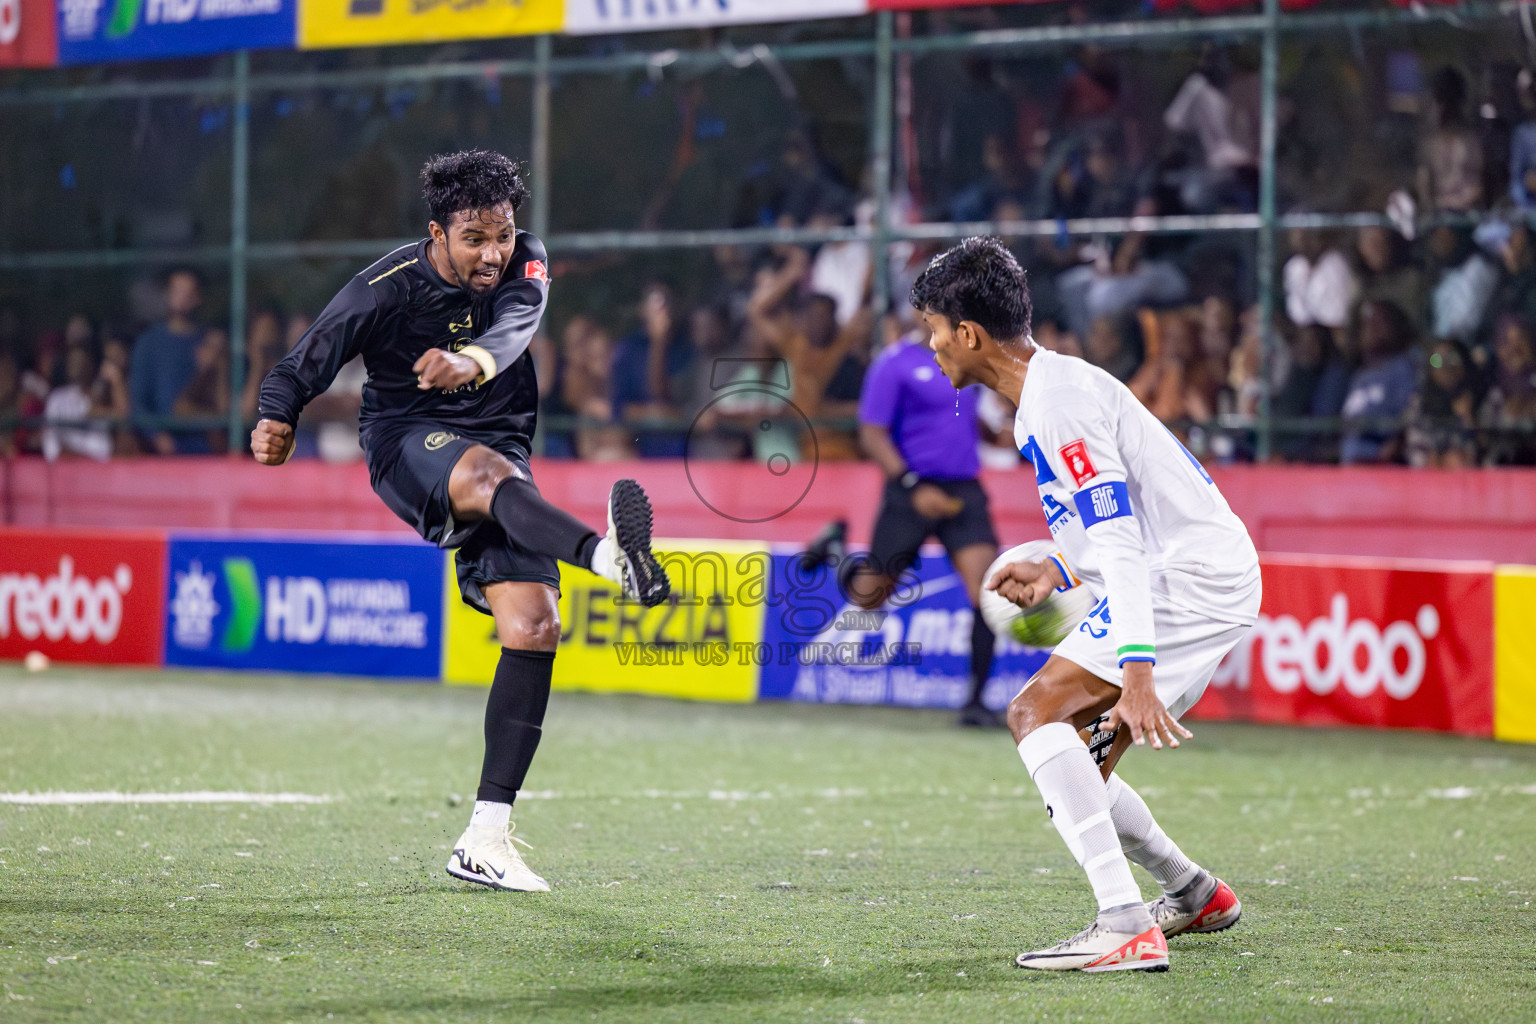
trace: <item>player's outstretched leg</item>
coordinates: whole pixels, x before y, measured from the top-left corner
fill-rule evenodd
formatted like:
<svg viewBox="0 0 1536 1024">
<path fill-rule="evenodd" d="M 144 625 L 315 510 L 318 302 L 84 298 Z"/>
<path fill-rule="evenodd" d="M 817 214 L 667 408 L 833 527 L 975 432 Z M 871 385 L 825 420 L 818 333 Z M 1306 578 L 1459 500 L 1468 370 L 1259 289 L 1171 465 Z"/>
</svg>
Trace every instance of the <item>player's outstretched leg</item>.
<svg viewBox="0 0 1536 1024">
<path fill-rule="evenodd" d="M 1021 954 L 1014 961 L 1021 967 L 1046 970 L 1080 970 L 1092 972 L 1122 970 L 1165 971 L 1168 967 L 1167 946 L 1163 936 L 1144 905 L 1112 824 L 1103 781 L 1086 746 L 1071 724 L 1050 723 L 1030 731 L 1019 744 L 1020 753 L 1044 800 L 1054 825 L 1089 878 L 1100 908 L 1097 919 L 1080 933 L 1054 946 Z"/>
<path fill-rule="evenodd" d="M 591 571 L 620 584 L 624 594 L 646 606 L 654 606 L 665 602 L 670 593 L 670 582 L 651 550 L 652 510 L 644 490 L 633 479 L 621 479 L 611 487 L 607 511 L 608 532 L 598 543 L 591 556 Z"/>
<path fill-rule="evenodd" d="M 452 850 L 446 870 L 453 877 L 502 890 L 548 892 L 549 884 L 527 866 L 516 847 L 510 813 L 539 743 L 550 690 L 554 651 L 503 648 L 486 707 L 484 730 L 485 752 L 481 778 L 471 822 Z"/>
<path fill-rule="evenodd" d="M 1228 885 L 1190 860 L 1156 823 L 1142 797 L 1115 774 L 1110 774 L 1106 789 L 1112 820 L 1122 848 L 1128 859 L 1147 869 L 1162 889 L 1162 896 L 1147 904 L 1147 908 L 1167 939 L 1186 932 L 1200 933 L 1222 931 L 1236 924 L 1241 915 L 1241 903 Z"/>
<path fill-rule="evenodd" d="M 620 585 L 625 595 L 649 607 L 663 603 L 670 594 L 670 583 L 650 550 L 652 512 L 644 490 L 633 480 L 620 480 L 612 486 L 608 503 L 608 531 L 602 537 L 574 517 L 543 499 L 528 473 L 491 448 L 475 445 L 466 450 L 455 464 L 449 485 L 454 516 L 467 521 L 486 516 L 493 518 L 516 546 L 585 568 Z"/>
<path fill-rule="evenodd" d="M 1088 877 L 1099 906 L 1097 918 L 1085 930 L 1057 945 L 1021 954 L 1015 959 L 1017 966 L 1043 970 L 1117 971 L 1122 970 L 1163 971 L 1169 967 L 1167 943 L 1141 898 L 1113 824 L 1104 779 L 1075 724 L 1086 724 L 1118 701 L 1119 689 L 1070 661 L 1055 654 L 1009 705 L 1008 720 L 1022 760 L 1040 791 L 1053 824 Z"/>
</svg>

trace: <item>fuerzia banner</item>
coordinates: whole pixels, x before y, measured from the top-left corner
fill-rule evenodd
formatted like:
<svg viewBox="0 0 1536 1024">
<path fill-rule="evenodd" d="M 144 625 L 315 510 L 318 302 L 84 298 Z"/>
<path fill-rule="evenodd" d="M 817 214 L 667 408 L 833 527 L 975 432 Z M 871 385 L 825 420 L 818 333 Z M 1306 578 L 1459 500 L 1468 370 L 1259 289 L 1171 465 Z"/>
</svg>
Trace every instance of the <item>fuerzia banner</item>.
<svg viewBox="0 0 1536 1024">
<path fill-rule="evenodd" d="M 1260 621 L 1223 664 L 1190 716 L 1307 725 L 1343 725 L 1423 729 L 1488 737 L 1493 731 L 1494 657 L 1494 582 L 1491 565 L 1265 556 L 1262 560 L 1264 593 Z"/>
<path fill-rule="evenodd" d="M 37 68 L 55 66 L 58 58 L 54 0 L 0 0 L 0 68 L 18 67 Z"/>
<path fill-rule="evenodd" d="M 423 543 L 375 541 L 360 537 L 306 541 L 172 535 L 169 546 L 169 589 L 165 618 L 166 664 L 176 665 L 425 678 L 435 678 L 440 672 L 442 552 Z"/>
<path fill-rule="evenodd" d="M 6 530 L 0 530 L 0 658 L 20 659 L 35 651 L 57 661 L 109 664 L 155 665 L 161 662 L 166 543 L 161 535 L 128 533 L 96 534 L 63 530 Z"/>
<path fill-rule="evenodd" d="M 863 15 L 868 9 L 867 0 L 668 0 L 566 0 L 564 31 L 573 34 L 613 33 L 762 22 L 782 22 L 806 19 Z"/>
<path fill-rule="evenodd" d="M 616 586 L 586 570 L 562 563 L 559 608 L 561 632 L 553 679 L 554 689 L 633 693 L 722 702 L 751 702 L 757 695 L 764 603 L 771 563 L 766 545 L 737 541 L 658 541 L 654 549 L 674 588 L 669 602 L 650 609 L 621 599 Z M 447 683 L 489 686 L 502 651 L 492 619 L 462 602 L 451 555 L 445 578 L 446 627 L 444 677 Z"/>
<path fill-rule="evenodd" d="M 319 48 L 414 43 L 559 32 L 562 26 L 563 0 L 303 0 L 300 7 L 299 44 L 302 48 Z"/>
<path fill-rule="evenodd" d="M 295 42 L 295 0 L 58 0 L 58 31 L 60 63 L 69 64 L 168 58 L 246 49 L 291 48 Z"/>
</svg>

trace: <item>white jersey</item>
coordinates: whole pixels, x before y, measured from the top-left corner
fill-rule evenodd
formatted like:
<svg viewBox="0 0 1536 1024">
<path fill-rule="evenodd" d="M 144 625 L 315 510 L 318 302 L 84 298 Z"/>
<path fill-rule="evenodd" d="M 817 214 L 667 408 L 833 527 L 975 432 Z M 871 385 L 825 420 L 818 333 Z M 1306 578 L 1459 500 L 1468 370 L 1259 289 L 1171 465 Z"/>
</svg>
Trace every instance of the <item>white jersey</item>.
<svg viewBox="0 0 1536 1024">
<path fill-rule="evenodd" d="M 1081 359 L 1036 348 L 1029 362 L 1015 424 L 1015 441 L 1033 464 L 1044 513 L 1059 552 L 1058 563 L 1071 586 L 1084 585 L 1105 604 L 1095 610 L 1111 629 L 1120 665 L 1133 660 L 1156 661 L 1153 605 L 1172 606 L 1222 622 L 1253 625 L 1257 602 L 1232 600 L 1234 596 L 1252 594 L 1259 585 L 1258 556 L 1246 530 L 1195 457 L 1115 377 Z"/>
</svg>

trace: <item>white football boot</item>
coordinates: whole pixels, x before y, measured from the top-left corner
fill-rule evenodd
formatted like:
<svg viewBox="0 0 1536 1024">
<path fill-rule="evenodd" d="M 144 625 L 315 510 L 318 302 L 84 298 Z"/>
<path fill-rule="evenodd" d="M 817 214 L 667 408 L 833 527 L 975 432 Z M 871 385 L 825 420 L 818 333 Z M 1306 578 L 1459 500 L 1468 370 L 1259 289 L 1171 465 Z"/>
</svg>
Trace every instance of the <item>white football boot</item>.
<svg viewBox="0 0 1536 1024">
<path fill-rule="evenodd" d="M 470 825 L 457 841 L 446 866 L 447 873 L 458 879 L 508 891 L 547 892 L 551 889 L 547 882 L 528 867 L 514 844 L 529 845 L 511 836 L 514 825 L 503 828 Z"/>
<path fill-rule="evenodd" d="M 1071 938 L 1049 948 L 1020 954 L 1015 960 L 1017 966 L 1036 970 L 1100 972 L 1124 970 L 1165 971 L 1169 968 L 1168 949 L 1164 936 L 1156 925 L 1138 934 L 1115 931 L 1095 920 L 1090 926 Z"/>
<path fill-rule="evenodd" d="M 652 510 L 644 490 L 633 479 L 621 479 L 612 485 L 607 508 L 608 532 L 599 542 L 592 558 L 591 571 L 620 585 L 624 596 L 649 608 L 664 603 L 670 594 L 670 582 L 651 550 Z"/>
</svg>

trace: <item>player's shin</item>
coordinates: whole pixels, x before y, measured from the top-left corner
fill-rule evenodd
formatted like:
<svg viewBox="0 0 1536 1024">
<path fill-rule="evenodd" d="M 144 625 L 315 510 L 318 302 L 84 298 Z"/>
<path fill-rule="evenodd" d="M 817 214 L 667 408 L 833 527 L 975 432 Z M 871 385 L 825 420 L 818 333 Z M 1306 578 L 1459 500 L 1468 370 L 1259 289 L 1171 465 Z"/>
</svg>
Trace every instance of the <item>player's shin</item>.
<svg viewBox="0 0 1536 1024">
<path fill-rule="evenodd" d="M 551 556 L 582 568 L 590 567 L 593 552 L 600 538 L 595 531 L 563 510 L 545 501 L 531 482 L 515 477 L 509 477 L 497 487 L 490 504 L 491 515 L 517 547 Z"/>
<path fill-rule="evenodd" d="M 1020 755 L 1040 791 L 1056 829 L 1088 876 L 1100 909 L 1100 920 L 1112 924 L 1116 931 L 1138 933 L 1152 926 L 1111 820 L 1109 803 L 1102 777 L 1076 730 L 1066 723 L 1051 723 L 1031 731 L 1019 744 Z"/>
<path fill-rule="evenodd" d="M 539 743 L 551 685 L 554 652 L 503 649 L 487 703 L 484 726 L 485 754 L 477 799 L 477 816 L 482 804 L 511 806 L 522 785 Z M 506 824 L 504 811 L 501 824 Z"/>
<path fill-rule="evenodd" d="M 1163 893 L 1162 902 L 1178 912 L 1195 913 L 1205 907 L 1217 890 L 1218 880 L 1187 857 L 1158 825 L 1140 795 L 1114 773 L 1105 785 L 1112 820 L 1122 848 L 1129 860 L 1144 867 L 1159 885 Z"/>
<path fill-rule="evenodd" d="M 1203 904 L 1215 884 L 1207 872 L 1189 859 L 1158 825 L 1140 795 L 1116 775 L 1112 773 L 1105 787 L 1112 820 L 1122 849 L 1130 861 L 1140 865 L 1148 871 L 1166 894 L 1189 892 L 1192 900 Z"/>
<path fill-rule="evenodd" d="M 470 823 L 455 845 L 447 864 L 447 872 L 455 878 L 501 890 L 548 892 L 549 884 L 529 868 L 514 844 L 529 845 L 511 835 L 510 811 L 539 743 L 550 689 L 554 652 L 547 651 L 503 649 L 487 703 L 485 719 L 485 754 L 480 785 Z"/>
</svg>

